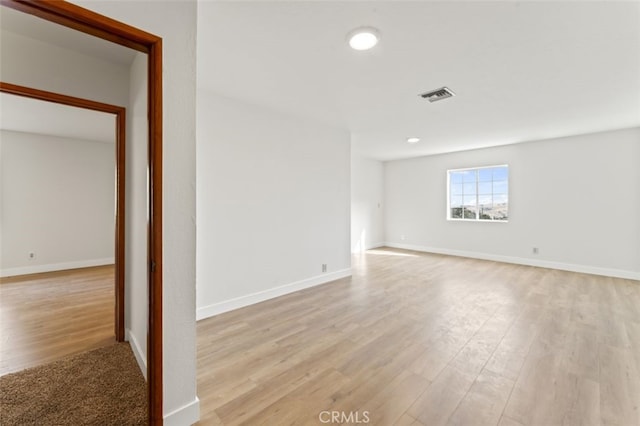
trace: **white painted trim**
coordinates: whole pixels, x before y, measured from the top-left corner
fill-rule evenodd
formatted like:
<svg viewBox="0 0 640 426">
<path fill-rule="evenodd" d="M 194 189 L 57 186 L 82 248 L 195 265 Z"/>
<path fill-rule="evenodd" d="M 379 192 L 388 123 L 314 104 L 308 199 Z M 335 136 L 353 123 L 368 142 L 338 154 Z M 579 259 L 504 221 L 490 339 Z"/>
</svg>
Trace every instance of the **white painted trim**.
<svg viewBox="0 0 640 426">
<path fill-rule="evenodd" d="M 147 378 L 147 368 L 146 361 L 147 359 L 146 354 L 144 354 L 137 340 L 131 330 L 127 328 L 125 331 L 125 340 L 128 341 L 133 352 L 140 369 L 146 381 Z"/>
<path fill-rule="evenodd" d="M 369 250 L 378 248 L 386 246 L 384 242 L 376 242 L 378 243 L 373 243 L 366 246 L 365 250 Z"/>
<path fill-rule="evenodd" d="M 163 421 L 164 426 L 183 426 L 192 425 L 198 421 L 200 417 L 199 398 L 197 397 L 191 402 L 165 415 Z"/>
<path fill-rule="evenodd" d="M 373 243 L 369 244 L 362 249 L 353 250 L 351 254 L 358 254 L 366 252 L 368 250 L 370 250 L 383 247 L 385 246 L 385 243 L 381 242 L 377 243 Z"/>
<path fill-rule="evenodd" d="M 553 269 L 582 273 L 606 276 L 634 280 L 640 280 L 640 272 L 615 269 L 597 267 L 586 265 L 580 265 L 544 260 L 499 255 L 468 251 L 437 248 L 406 244 L 388 242 L 384 245 L 390 247 L 418 251 L 423 252 L 449 255 L 501 262 L 525 265 Z"/>
<path fill-rule="evenodd" d="M 351 269 L 349 268 L 313 277 L 303 280 L 247 295 L 221 302 L 197 308 L 196 319 L 199 320 L 251 305 L 290 293 L 330 282 L 353 275 Z"/>
<path fill-rule="evenodd" d="M 116 263 L 113 257 L 111 258 L 93 259 L 78 261 L 60 263 L 10 268 L 0 270 L 0 277 L 5 277 L 40 273 L 74 269 L 98 266 L 108 265 Z"/>
</svg>

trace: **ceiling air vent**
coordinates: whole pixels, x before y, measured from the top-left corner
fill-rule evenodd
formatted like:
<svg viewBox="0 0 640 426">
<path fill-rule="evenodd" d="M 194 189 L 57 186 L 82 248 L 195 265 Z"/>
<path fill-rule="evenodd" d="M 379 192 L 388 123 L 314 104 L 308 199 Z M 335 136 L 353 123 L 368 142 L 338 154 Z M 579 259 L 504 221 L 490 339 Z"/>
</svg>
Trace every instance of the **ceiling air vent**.
<svg viewBox="0 0 640 426">
<path fill-rule="evenodd" d="M 421 97 L 429 100 L 429 102 L 434 102 L 455 96 L 455 95 L 448 87 L 443 87 L 438 89 L 428 92 L 420 94 Z"/>
</svg>

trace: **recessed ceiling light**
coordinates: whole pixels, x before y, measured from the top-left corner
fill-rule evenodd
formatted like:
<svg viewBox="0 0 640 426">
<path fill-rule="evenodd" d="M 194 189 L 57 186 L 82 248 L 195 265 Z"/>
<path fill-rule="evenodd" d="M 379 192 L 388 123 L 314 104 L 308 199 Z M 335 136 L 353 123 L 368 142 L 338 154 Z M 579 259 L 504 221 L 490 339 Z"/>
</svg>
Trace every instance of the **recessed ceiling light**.
<svg viewBox="0 0 640 426">
<path fill-rule="evenodd" d="M 367 50 L 372 48 L 378 43 L 379 39 L 379 32 L 377 29 L 370 27 L 362 27 L 352 31 L 348 34 L 349 44 L 353 49 L 358 50 Z"/>
<path fill-rule="evenodd" d="M 411 144 L 416 143 L 420 141 L 420 138 L 416 137 L 408 137 L 406 141 Z"/>
</svg>

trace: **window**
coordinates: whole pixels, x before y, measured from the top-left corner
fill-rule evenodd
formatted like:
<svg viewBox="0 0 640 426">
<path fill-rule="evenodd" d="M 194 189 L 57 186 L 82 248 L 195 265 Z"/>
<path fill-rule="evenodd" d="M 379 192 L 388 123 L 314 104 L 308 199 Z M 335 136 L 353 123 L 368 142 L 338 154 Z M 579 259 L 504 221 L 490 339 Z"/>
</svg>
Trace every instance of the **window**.
<svg viewBox="0 0 640 426">
<path fill-rule="evenodd" d="M 508 221 L 508 177 L 509 173 L 507 164 L 480 168 L 448 170 L 448 206 L 447 219 L 452 220 L 495 221 Z"/>
</svg>

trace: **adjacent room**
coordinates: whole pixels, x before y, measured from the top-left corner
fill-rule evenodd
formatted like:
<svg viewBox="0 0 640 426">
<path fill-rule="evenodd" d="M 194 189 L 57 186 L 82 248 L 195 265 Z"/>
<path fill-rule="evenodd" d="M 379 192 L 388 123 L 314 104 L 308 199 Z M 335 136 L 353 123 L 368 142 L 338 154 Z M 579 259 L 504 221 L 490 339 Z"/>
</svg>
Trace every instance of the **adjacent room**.
<svg viewBox="0 0 640 426">
<path fill-rule="evenodd" d="M 109 2 L 73 2 L 163 38 L 163 224 L 160 418 L 151 424 L 246 425 L 319 424 L 551 426 L 555 425 L 640 424 L 640 155 L 640 2 L 390 2 L 217 1 Z M 154 267 L 148 250 L 149 190 L 145 60 L 130 54 L 120 60 L 67 39 L 32 40 L 33 34 L 15 31 L 2 39 L 59 53 L 31 55 L 23 68 L 3 60 L 1 81 L 37 85 L 127 107 L 127 141 L 127 236 L 125 240 L 126 336 L 141 372 L 149 379 L 149 284 Z M 5 198 L 14 193 L 9 185 L 33 175 L 26 169 L 3 163 L 11 139 L 2 131 L 2 269 L 30 266 L 43 259 L 45 251 L 13 242 Z M 44 57 L 57 57 L 54 68 L 36 67 Z M 113 298 L 106 298 L 99 310 L 113 309 Z"/>
<path fill-rule="evenodd" d="M 3 113 L 0 122 L 0 162 L 2 169 L 2 214 L 0 218 L 2 229 L 2 303 L 2 333 L 7 343 L 2 345 L 0 360 L 0 375 L 114 342 L 114 287 L 115 179 L 115 116 L 19 96 L 1 93 L 0 98 Z M 93 316 L 86 316 L 82 322 L 69 321 L 85 309 L 93 311 Z"/>
</svg>

